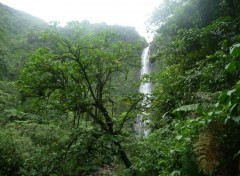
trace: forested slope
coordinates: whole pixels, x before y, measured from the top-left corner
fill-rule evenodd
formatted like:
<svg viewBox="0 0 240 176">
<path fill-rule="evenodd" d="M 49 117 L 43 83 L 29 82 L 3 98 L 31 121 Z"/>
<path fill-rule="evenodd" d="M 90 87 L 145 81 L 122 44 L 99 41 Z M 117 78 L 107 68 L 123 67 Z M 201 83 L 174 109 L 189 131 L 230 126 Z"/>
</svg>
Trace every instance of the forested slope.
<svg viewBox="0 0 240 176">
<path fill-rule="evenodd" d="M 13 79 L 17 77 L 23 65 L 30 53 L 37 49 L 37 48 L 41 46 L 41 43 L 39 39 L 41 31 L 48 28 L 48 24 L 42 20 L 39 19 L 23 12 L 12 9 L 0 3 L 0 13 L 1 39 L 0 44 L 1 60 L 6 63 L 6 68 L 3 74 L 1 71 L 1 75 L 4 74 L 8 77 Z"/>
<path fill-rule="evenodd" d="M 203 175 L 222 176 L 239 176 L 240 130 L 240 85 L 239 81 L 240 71 L 240 3 L 236 0 L 165 0 L 153 13 L 149 21 L 149 29 L 153 31 L 154 38 L 150 45 L 151 55 L 150 59 L 154 70 L 152 74 L 144 77 L 141 81 L 151 81 L 153 85 L 152 95 L 148 97 L 138 92 L 139 83 L 140 57 L 142 49 L 147 45 L 145 40 L 132 27 L 112 26 L 103 23 L 99 24 L 92 24 L 87 21 L 80 22 L 74 21 L 69 23 L 64 27 L 59 26 L 57 22 L 49 24 L 28 15 L 0 4 L 0 57 L 0 126 L 0 175 L 112 175 L 125 176 L 129 175 L 150 176 L 199 176 Z M 134 128 L 137 116 L 143 111 L 143 120 L 148 119 L 149 134 L 145 136 L 136 135 Z M 149 102 L 151 106 L 145 105 Z"/>
<path fill-rule="evenodd" d="M 152 165 L 144 165 L 145 174 L 155 168 L 153 175 L 218 175 L 231 176 L 238 175 L 240 141 L 238 137 L 240 133 L 239 114 L 239 97 L 240 93 L 239 84 L 239 73 L 240 11 L 240 6 L 239 1 L 233 0 L 215 0 L 217 1 L 207 0 L 198 1 L 196 0 L 167 0 L 155 10 L 149 22 L 152 29 L 154 29 L 155 37 L 151 45 L 152 53 L 151 59 L 155 68 L 155 72 L 152 76 L 152 80 L 155 84 L 152 96 L 152 106 L 150 110 L 153 123 L 152 124 L 153 133 L 149 137 L 147 141 L 148 145 L 144 144 L 143 147 L 150 153 L 159 153 Z M 142 156 L 148 163 L 154 159 L 148 157 L 149 153 Z M 149 145 L 153 147 L 149 149 L 144 147 Z"/>
<path fill-rule="evenodd" d="M 1 47 L 0 118 L 0 175 L 100 175 L 106 173 L 121 172 L 122 168 L 127 167 L 126 173 L 135 174 L 127 147 L 129 142 L 135 138 L 132 128 L 142 96 L 138 92 L 138 79 L 142 50 L 146 45 L 146 41 L 132 27 L 112 26 L 105 24 L 92 24 L 87 21 L 79 22 L 70 22 L 64 27 L 59 26 L 57 22 L 52 22 L 50 25 L 36 18 L 22 12 L 17 11 L 1 4 L 0 8 L 1 38 Z"/>
</svg>

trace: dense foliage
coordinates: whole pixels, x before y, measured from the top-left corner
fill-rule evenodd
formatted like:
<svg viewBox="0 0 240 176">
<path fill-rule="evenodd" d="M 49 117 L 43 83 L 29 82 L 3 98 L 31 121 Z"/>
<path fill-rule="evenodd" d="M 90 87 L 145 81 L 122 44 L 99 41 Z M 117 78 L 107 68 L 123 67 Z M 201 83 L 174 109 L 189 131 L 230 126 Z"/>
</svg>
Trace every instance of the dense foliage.
<svg viewBox="0 0 240 176">
<path fill-rule="evenodd" d="M 140 58 L 142 49 L 146 46 L 146 41 L 138 35 L 134 28 L 118 26 L 110 26 L 106 24 L 92 24 L 87 21 L 80 22 L 74 21 L 69 23 L 64 27 L 59 26 L 57 22 L 48 24 L 38 19 L 0 4 L 0 165 L 0 175 L 49 175 L 53 176 L 60 175 L 108 175 L 125 176 L 130 175 L 149 176 L 201 176 L 205 175 L 220 176 L 239 176 L 240 154 L 240 77 L 240 3 L 236 0 L 165 0 L 153 13 L 149 21 L 149 28 L 154 34 L 154 39 L 150 45 L 152 66 L 154 71 L 150 76 L 144 76 L 143 81 L 150 81 L 154 84 L 151 96 L 146 98 L 138 92 L 139 82 Z M 149 134 L 145 136 L 136 135 L 134 128 L 137 116 L 143 111 L 149 125 Z M 142 100 L 151 102 L 151 106 L 146 106 Z"/>
<path fill-rule="evenodd" d="M 92 24 L 86 21 L 81 22 L 70 22 L 64 27 L 60 27 L 57 22 L 53 22 L 49 25 L 33 17 L 1 5 L 1 21 L 4 25 L 1 29 L 1 64 L 0 105 L 1 111 L 0 115 L 1 131 L 0 143 L 1 163 L 0 175 L 97 175 L 115 171 L 124 164 L 127 168 L 125 172 L 133 175 L 137 172 L 133 169 L 127 148 L 128 142 L 134 138 L 133 126 L 142 96 L 138 92 L 138 82 L 141 51 L 146 44 L 145 40 L 138 35 L 134 28 L 118 26 L 109 26 L 105 24 Z"/>
<path fill-rule="evenodd" d="M 41 41 L 40 43 L 39 37 L 40 33 L 48 27 L 47 23 L 35 17 L 29 15 L 23 12 L 12 9 L 0 3 L 0 59 L 2 64 L 4 61 L 4 69 L 1 68 L 0 79 L 3 79 L 3 76 L 11 79 L 15 79 L 18 77 L 19 73 L 23 66 L 28 56 L 38 48 L 42 46 Z"/>
<path fill-rule="evenodd" d="M 151 26 L 155 31 L 155 38 L 151 45 L 152 53 L 152 62 L 154 63 L 155 71 L 152 77 L 155 86 L 153 91 L 151 112 L 152 118 L 152 126 L 153 132 L 149 139 L 160 141 L 153 145 L 153 150 L 158 153 L 163 153 L 155 159 L 155 164 L 151 166 L 147 163 L 141 166 L 148 171 L 154 166 L 156 172 L 154 175 L 228 175 L 237 175 L 239 172 L 238 168 L 239 162 L 238 157 L 240 142 L 238 138 L 239 130 L 239 123 L 238 118 L 239 112 L 239 91 L 238 93 L 239 70 L 238 59 L 239 61 L 240 23 L 240 5 L 238 1 L 230 0 L 225 1 L 219 0 L 215 1 L 209 0 L 195 1 L 197 0 L 165 0 L 163 5 L 156 9 L 150 21 Z"/>
</svg>

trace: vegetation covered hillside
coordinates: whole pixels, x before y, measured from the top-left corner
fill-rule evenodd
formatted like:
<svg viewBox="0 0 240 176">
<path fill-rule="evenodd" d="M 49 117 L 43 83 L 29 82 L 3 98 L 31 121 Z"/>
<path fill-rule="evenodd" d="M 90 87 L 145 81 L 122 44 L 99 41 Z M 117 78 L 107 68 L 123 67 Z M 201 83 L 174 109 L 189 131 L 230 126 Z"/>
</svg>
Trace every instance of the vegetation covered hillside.
<svg viewBox="0 0 240 176">
<path fill-rule="evenodd" d="M 138 77 L 140 66 L 142 48 L 146 46 L 146 42 L 132 27 L 110 26 L 103 24 L 91 24 L 87 21 L 79 22 L 70 22 L 64 27 L 60 27 L 55 21 L 50 25 L 26 14 L 1 5 L 1 29 L 1 65 L 0 100 L 0 122 L 1 126 L 0 133 L 0 175 L 98 175 L 119 170 L 123 167 L 127 168 L 126 173 L 133 174 L 137 173 L 132 168 L 132 164 L 127 147 L 129 142 L 134 139 L 133 126 L 140 100 L 144 97 L 138 93 Z"/>
<path fill-rule="evenodd" d="M 74 176 L 84 175 L 145 176 L 235 176 L 240 175 L 239 167 L 240 163 L 240 77 L 240 4 L 238 0 L 164 0 L 160 6 L 154 11 L 149 21 L 149 27 L 155 35 L 150 47 L 151 59 L 155 71 L 150 76 L 144 76 L 142 82 L 151 81 L 153 85 L 152 96 L 146 96 L 138 92 L 139 83 L 140 58 L 142 50 L 147 44 L 145 40 L 132 27 L 110 26 L 104 23 L 98 24 L 92 24 L 87 21 L 80 22 L 74 21 L 70 22 L 64 27 L 59 26 L 57 22 L 49 24 L 28 15 L 5 6 L 0 5 L 0 123 L 0 175 L 18 176 L 45 175 L 55 176 L 59 175 Z M 149 134 L 144 136 L 137 135 L 134 129 L 136 119 L 141 112 L 148 128 Z"/>
<path fill-rule="evenodd" d="M 152 53 L 151 59 L 154 64 L 156 72 L 152 76 L 152 80 L 155 84 L 152 96 L 152 106 L 150 110 L 152 121 L 152 128 L 153 132 L 143 144 L 141 150 L 147 151 L 142 157 L 146 161 L 140 164 L 146 174 L 154 170 L 153 175 L 200 175 L 235 176 L 239 174 L 239 159 L 240 141 L 239 136 L 240 132 L 239 115 L 240 112 L 239 87 L 240 21 L 240 5 L 239 1 L 233 0 L 200 0 L 165 0 L 159 8 L 155 10 L 149 22 L 152 29 L 154 29 L 155 37 L 151 45 Z M 153 158 L 147 157 L 154 153 L 159 154 Z"/>
<path fill-rule="evenodd" d="M 0 46 L 0 57 L 2 63 L 5 64 L 4 69 L 2 68 L 0 72 L 0 79 L 3 79 L 3 77 L 7 77 L 13 79 L 17 77 L 20 71 L 28 56 L 39 47 L 42 45 L 39 39 L 40 33 L 44 30 L 48 28 L 48 24 L 44 21 L 37 18 L 29 15 L 23 12 L 12 9 L 0 3 L 0 31 L 1 35 Z"/>
</svg>

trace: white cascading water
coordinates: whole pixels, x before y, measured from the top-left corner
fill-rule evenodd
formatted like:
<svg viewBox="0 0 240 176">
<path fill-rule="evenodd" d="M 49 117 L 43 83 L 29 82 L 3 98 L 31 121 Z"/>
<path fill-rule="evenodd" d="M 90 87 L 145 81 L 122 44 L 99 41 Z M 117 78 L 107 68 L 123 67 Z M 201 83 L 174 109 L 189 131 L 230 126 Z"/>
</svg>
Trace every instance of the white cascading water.
<svg viewBox="0 0 240 176">
<path fill-rule="evenodd" d="M 142 57 L 141 65 L 142 63 L 141 73 L 141 77 L 147 74 L 150 74 L 151 70 L 149 59 L 149 46 L 143 50 L 142 56 L 141 59 Z M 140 92 L 146 95 L 151 93 L 151 83 L 148 82 L 146 83 L 141 84 L 140 89 L 139 87 L 139 92 Z"/>
<path fill-rule="evenodd" d="M 151 70 L 151 68 L 149 60 L 149 45 L 148 47 L 144 49 L 142 54 L 141 61 L 142 66 L 141 71 L 141 77 L 147 74 L 150 74 Z M 144 113 L 143 114 L 139 114 L 137 118 L 137 121 L 135 125 L 135 131 L 136 131 L 138 135 L 146 135 L 150 132 L 149 131 L 146 127 L 146 124 L 150 121 L 148 120 L 143 120 L 143 116 L 148 114 Z M 147 96 L 149 96 L 151 92 L 152 87 L 150 82 L 145 82 L 147 83 L 142 83 L 139 89 L 139 92 L 145 94 Z M 147 102 L 143 102 L 144 105 Z M 148 103 L 147 106 L 150 106 Z M 147 101 L 145 100 L 144 100 L 142 101 Z"/>
</svg>

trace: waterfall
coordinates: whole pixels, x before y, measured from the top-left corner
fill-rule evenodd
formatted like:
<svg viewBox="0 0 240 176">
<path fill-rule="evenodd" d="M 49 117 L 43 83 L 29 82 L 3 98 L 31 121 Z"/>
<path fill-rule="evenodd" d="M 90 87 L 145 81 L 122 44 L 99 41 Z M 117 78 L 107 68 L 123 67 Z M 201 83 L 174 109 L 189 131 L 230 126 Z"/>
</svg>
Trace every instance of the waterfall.
<svg viewBox="0 0 240 176">
<path fill-rule="evenodd" d="M 141 73 L 141 77 L 146 74 L 150 74 L 151 69 L 149 59 L 149 46 L 143 50 L 142 56 L 141 59 L 142 57 L 141 65 L 142 63 Z M 146 95 L 151 93 L 151 83 L 147 82 L 148 83 L 141 84 L 140 89 L 139 87 L 139 92 L 140 92 Z"/>
<path fill-rule="evenodd" d="M 139 136 L 146 135 L 150 132 L 149 131 L 146 126 L 149 121 L 150 120 L 143 120 L 143 116 L 148 114 L 144 113 L 142 113 L 137 116 L 137 120 L 135 126 L 135 130 Z M 151 66 L 149 60 L 149 46 L 143 50 L 143 52 L 141 58 L 142 59 L 141 62 L 142 66 L 141 71 L 141 77 L 147 74 L 150 74 L 151 70 Z M 147 83 L 143 83 L 140 85 L 139 92 L 145 94 L 147 96 L 149 96 L 151 92 L 152 87 L 150 82 L 145 82 Z M 141 103 L 146 104 L 146 99 Z M 151 105 L 147 104 L 148 107 Z"/>
</svg>

